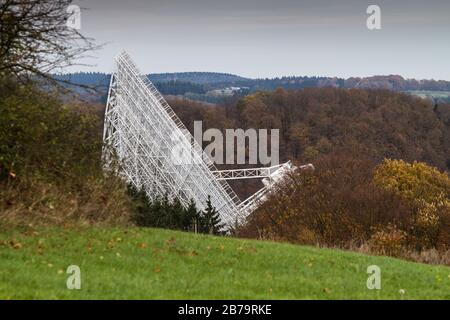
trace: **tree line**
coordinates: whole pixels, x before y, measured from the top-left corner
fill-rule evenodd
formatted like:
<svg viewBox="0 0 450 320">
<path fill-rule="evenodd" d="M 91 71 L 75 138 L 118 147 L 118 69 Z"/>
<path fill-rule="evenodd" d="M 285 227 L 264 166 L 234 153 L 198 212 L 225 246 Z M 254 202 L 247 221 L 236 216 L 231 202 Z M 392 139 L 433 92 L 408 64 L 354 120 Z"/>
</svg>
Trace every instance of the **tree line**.
<svg viewBox="0 0 450 320">
<path fill-rule="evenodd" d="M 134 220 L 138 226 L 170 229 L 188 232 L 216 235 L 221 235 L 225 233 L 223 231 L 224 225 L 217 210 L 213 206 L 209 195 L 203 210 L 198 209 L 196 204 L 192 199 L 188 207 L 184 207 L 178 198 L 170 199 L 167 195 L 154 199 L 150 199 L 147 193 L 143 189 L 139 190 L 130 185 L 128 191 L 133 201 Z"/>
</svg>

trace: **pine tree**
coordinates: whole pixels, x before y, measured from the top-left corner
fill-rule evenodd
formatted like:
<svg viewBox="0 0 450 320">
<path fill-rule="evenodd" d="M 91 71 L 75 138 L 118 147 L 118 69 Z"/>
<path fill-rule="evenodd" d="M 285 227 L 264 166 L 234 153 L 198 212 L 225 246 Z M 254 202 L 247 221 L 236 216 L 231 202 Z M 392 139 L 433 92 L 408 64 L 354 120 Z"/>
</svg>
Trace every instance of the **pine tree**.
<svg viewBox="0 0 450 320">
<path fill-rule="evenodd" d="M 144 226 L 149 224 L 149 213 L 151 205 L 146 194 L 144 189 L 139 190 L 133 186 L 129 184 L 128 189 L 128 194 L 132 197 L 133 201 L 133 209 L 135 213 L 135 220 L 138 225 L 144 225 Z"/>
<path fill-rule="evenodd" d="M 207 199 L 206 207 L 203 213 L 202 220 L 202 231 L 203 233 L 207 233 L 213 235 L 217 235 L 221 233 L 220 231 L 224 226 L 221 222 L 221 220 L 219 214 L 215 208 L 212 205 L 210 196 L 208 196 L 208 201 Z"/>
<path fill-rule="evenodd" d="M 218 234 L 222 227 L 220 224 L 220 218 L 214 208 L 213 208 L 209 198 L 207 209 L 205 212 L 206 220 L 203 213 L 197 209 L 195 202 L 192 199 L 188 207 L 184 208 L 181 202 L 178 198 L 171 200 L 167 194 L 163 196 L 151 200 L 148 196 L 144 189 L 137 189 L 130 185 L 128 189 L 128 193 L 133 200 L 134 218 L 137 225 L 144 227 L 162 228 L 199 233 L 209 233 Z"/>
<path fill-rule="evenodd" d="M 198 233 L 199 229 L 199 225 L 201 216 L 200 213 L 197 208 L 195 202 L 191 198 L 191 201 L 188 207 L 184 212 L 183 226 L 183 230 L 190 232 L 193 232 Z"/>
<path fill-rule="evenodd" d="M 170 215 L 170 219 L 169 226 L 167 226 L 171 229 L 178 230 L 183 230 L 184 224 L 185 214 L 185 210 L 181 202 L 178 198 L 175 198 L 171 204 L 169 209 Z"/>
</svg>

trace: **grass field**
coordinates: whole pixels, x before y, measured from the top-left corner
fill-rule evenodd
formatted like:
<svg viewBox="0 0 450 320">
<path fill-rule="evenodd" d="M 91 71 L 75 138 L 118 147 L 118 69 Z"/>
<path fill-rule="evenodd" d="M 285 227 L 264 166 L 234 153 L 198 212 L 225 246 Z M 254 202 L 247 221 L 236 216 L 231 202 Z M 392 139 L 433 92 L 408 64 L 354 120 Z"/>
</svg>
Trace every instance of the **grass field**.
<svg viewBox="0 0 450 320">
<path fill-rule="evenodd" d="M 335 250 L 320 249 L 265 242 L 203 236 L 153 229 L 89 229 L 77 230 L 60 228 L 35 231 L 3 231 L 0 235 L 0 299 L 318 299 L 450 299 L 450 268 L 417 264 L 388 258 L 367 256 Z M 382 290 L 367 290 L 366 283 L 368 276 L 366 268 L 371 265 L 377 265 L 381 268 Z M 66 268 L 70 265 L 78 265 L 81 269 L 81 290 L 68 290 Z"/>
</svg>

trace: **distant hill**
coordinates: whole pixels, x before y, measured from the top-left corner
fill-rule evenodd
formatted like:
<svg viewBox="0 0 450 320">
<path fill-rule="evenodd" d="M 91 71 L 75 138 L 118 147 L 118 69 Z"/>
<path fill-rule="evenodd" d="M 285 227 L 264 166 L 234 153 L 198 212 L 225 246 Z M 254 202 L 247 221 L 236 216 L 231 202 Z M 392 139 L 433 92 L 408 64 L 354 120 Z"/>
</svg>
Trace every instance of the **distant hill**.
<svg viewBox="0 0 450 320">
<path fill-rule="evenodd" d="M 297 76 L 259 79 L 252 79 L 230 74 L 209 72 L 184 72 L 182 73 L 172 73 L 152 74 L 148 75 L 149 79 L 155 83 L 179 82 L 199 84 L 214 87 L 230 86 L 235 85 L 248 87 L 253 90 L 263 90 L 267 89 L 271 90 L 280 87 L 287 89 L 299 89 L 309 87 L 327 87 L 350 88 L 383 89 L 387 89 L 397 91 L 450 91 L 450 81 L 438 80 L 426 80 L 406 79 L 398 75 L 378 76 L 360 78 L 354 77 L 346 79 L 333 77 L 315 77 Z M 74 73 L 70 74 L 60 75 L 55 76 L 57 79 L 70 81 L 76 84 L 99 86 L 108 86 L 110 74 L 102 73 Z"/>
<path fill-rule="evenodd" d="M 155 83 L 160 83 L 179 82 L 199 84 L 210 84 L 225 83 L 229 84 L 252 80 L 235 75 L 222 73 L 206 72 L 185 72 L 181 73 L 173 73 L 149 74 L 148 76 L 151 81 Z M 60 75 L 56 75 L 55 78 L 61 80 L 73 82 L 73 83 L 82 85 L 99 86 L 108 86 L 109 84 L 110 74 L 100 73 L 87 73 L 81 72 L 79 73 L 75 73 Z"/>
<path fill-rule="evenodd" d="M 239 84 L 251 82 L 253 80 L 230 74 L 207 72 L 186 72 L 182 73 L 174 73 L 152 74 L 148 75 L 149 78 L 163 95 L 180 96 L 191 99 L 205 102 L 218 103 L 222 102 L 225 97 L 218 97 L 213 94 L 208 94 L 209 91 L 235 86 Z M 103 73 L 71 73 L 73 74 L 56 75 L 55 79 L 76 84 L 71 89 L 79 95 L 85 100 L 96 102 L 106 102 L 107 93 L 111 75 Z M 79 86 L 90 87 L 96 89 L 99 93 L 94 93 L 90 90 Z"/>
<path fill-rule="evenodd" d="M 183 82 L 189 82 L 199 84 L 208 84 L 227 83 L 229 84 L 252 80 L 235 75 L 222 73 L 206 72 L 184 72 L 182 73 L 173 73 L 151 74 L 150 73 L 149 78 L 153 83 L 166 82 L 176 81 Z"/>
<path fill-rule="evenodd" d="M 409 92 L 413 94 L 424 92 L 440 92 L 445 94 L 437 95 L 438 99 L 444 101 L 450 101 L 450 81 L 436 80 L 426 80 L 406 79 L 398 75 L 378 76 L 360 78 L 354 77 L 346 79 L 334 77 L 316 77 L 298 76 L 258 79 L 251 79 L 231 74 L 208 72 L 184 72 L 180 73 L 173 73 L 151 74 L 147 76 L 164 95 L 184 96 L 198 100 L 212 102 L 211 99 L 220 102 L 216 95 L 207 94 L 210 92 L 232 88 L 245 88 L 239 92 L 249 93 L 259 91 L 271 91 L 278 88 L 291 89 L 317 88 L 330 87 L 338 88 L 383 89 L 395 91 Z M 96 87 L 101 92 L 99 100 L 104 100 L 111 75 L 103 73 L 74 73 L 54 76 L 58 79 L 71 82 L 80 85 Z M 75 90 L 83 96 L 85 91 L 79 88 Z M 427 93 L 426 97 L 435 97 L 436 95 Z"/>
</svg>

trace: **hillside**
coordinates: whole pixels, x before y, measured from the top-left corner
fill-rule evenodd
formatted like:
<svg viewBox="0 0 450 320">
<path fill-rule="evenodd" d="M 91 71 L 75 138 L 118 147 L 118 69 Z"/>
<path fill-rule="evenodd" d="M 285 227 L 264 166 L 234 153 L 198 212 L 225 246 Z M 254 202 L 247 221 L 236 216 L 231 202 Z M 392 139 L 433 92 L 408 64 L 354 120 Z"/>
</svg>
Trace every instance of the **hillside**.
<svg viewBox="0 0 450 320">
<path fill-rule="evenodd" d="M 386 90 L 319 88 L 312 88 L 302 90 L 287 90 L 279 89 L 272 92 L 265 92 L 249 95 L 230 106 L 210 108 L 186 101 L 174 100 L 169 102 L 184 123 L 191 129 L 194 121 L 203 120 L 207 128 L 227 128 L 231 122 L 233 128 L 272 128 L 280 130 L 280 161 L 295 160 L 302 162 L 316 162 L 320 157 L 346 148 L 356 157 L 367 156 L 378 163 L 385 158 L 399 158 L 409 161 L 422 161 L 444 170 L 450 169 L 450 104 L 435 105 L 428 101 L 397 92 Z"/>
<path fill-rule="evenodd" d="M 232 88 L 231 92 L 235 95 L 240 97 L 259 91 L 271 91 L 279 88 L 295 90 L 309 88 L 324 88 L 329 87 L 351 89 L 383 89 L 407 93 L 440 102 L 450 102 L 450 82 L 445 81 L 405 79 L 397 75 L 357 78 L 318 77 L 296 76 L 290 76 L 260 79 L 251 79 L 229 74 L 210 72 L 183 72 L 181 73 L 173 73 L 151 74 L 147 76 L 163 95 L 183 97 L 190 100 L 221 104 L 227 100 L 228 94 L 222 95 L 222 91 L 228 92 Z M 105 103 L 110 78 L 109 74 L 93 72 L 89 73 L 75 73 L 55 76 L 56 79 L 70 82 L 74 84 L 96 88 L 99 92 L 95 94 L 88 90 L 74 86 L 70 86 L 72 90 L 78 93 L 84 100 Z"/>
<path fill-rule="evenodd" d="M 417 264 L 388 258 L 367 256 L 335 250 L 318 249 L 266 242 L 202 236 L 162 230 L 133 228 L 129 229 L 87 229 L 83 230 L 51 229 L 20 231 L 8 231 L 0 235 L 0 299 L 167 299 L 394 299 L 450 299 L 450 268 Z M 66 290 L 66 268 L 70 265 L 78 265 L 81 269 L 81 291 Z M 371 291 L 366 288 L 367 266 L 378 265 L 382 273 L 382 289 Z"/>
<path fill-rule="evenodd" d="M 251 80 L 236 75 L 212 72 L 182 72 L 180 73 L 172 73 L 150 74 L 148 76 L 151 81 L 155 83 L 162 83 L 174 81 L 194 83 L 203 85 L 206 84 L 211 84 L 224 83 L 229 84 Z M 75 73 L 54 76 L 56 79 L 69 81 L 75 84 L 94 86 L 108 86 L 109 84 L 110 74 L 94 72 L 90 73 L 81 72 Z"/>
<path fill-rule="evenodd" d="M 406 79 L 399 75 L 384 75 L 368 77 L 352 77 L 347 79 L 334 77 L 296 76 L 287 76 L 271 78 L 263 78 L 253 79 L 231 74 L 212 72 L 179 72 L 173 73 L 148 74 L 149 79 L 155 83 L 176 81 L 187 82 L 204 85 L 218 85 L 223 87 L 235 85 L 248 87 L 254 90 L 273 90 L 279 87 L 287 89 L 296 89 L 316 87 L 360 88 L 373 89 L 387 89 L 397 91 L 450 91 L 450 82 L 442 80 L 426 80 Z M 68 80 L 78 84 L 89 85 L 108 85 L 110 75 L 105 73 L 91 72 L 87 73 L 83 72 L 54 76 L 58 79 Z"/>
</svg>

